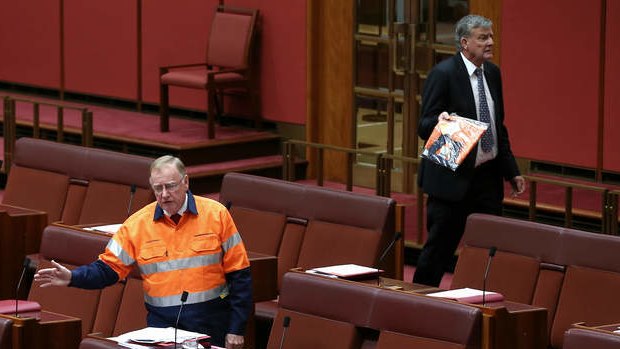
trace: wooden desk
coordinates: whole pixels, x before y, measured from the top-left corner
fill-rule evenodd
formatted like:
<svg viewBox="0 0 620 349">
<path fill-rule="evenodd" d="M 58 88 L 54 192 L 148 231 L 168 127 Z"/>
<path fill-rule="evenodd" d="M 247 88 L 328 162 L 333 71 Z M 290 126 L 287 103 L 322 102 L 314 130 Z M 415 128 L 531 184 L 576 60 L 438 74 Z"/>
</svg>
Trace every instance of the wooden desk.
<svg viewBox="0 0 620 349">
<path fill-rule="evenodd" d="M 1 317 L 13 320 L 12 349 L 37 349 L 41 348 L 50 349 L 77 349 L 81 340 L 81 321 L 80 319 L 46 311 L 41 312 L 23 313 L 18 317 L 0 314 Z"/>
<path fill-rule="evenodd" d="M 467 304 L 481 309 L 483 315 L 482 324 L 482 349 L 546 349 L 549 343 L 547 329 L 547 310 L 544 308 L 507 301 L 488 303 L 484 306 L 477 304 Z M 393 279 L 380 277 L 358 281 L 366 284 L 396 292 L 404 292 L 423 296 L 430 293 L 442 290 L 438 288 Z M 300 268 L 294 272 L 303 272 Z M 444 299 L 447 302 L 458 302 Z"/>
<path fill-rule="evenodd" d="M 0 245 L 0 299 L 14 299 L 17 285 L 21 272 L 24 259 L 27 254 L 34 253 L 38 251 L 40 244 L 42 232 L 47 223 L 47 213 L 8 205 L 0 204 L 0 241 L 3 241 Z M 25 299 L 27 295 L 23 287 L 19 298 Z"/>
<path fill-rule="evenodd" d="M 484 306 L 477 304 L 470 305 L 481 309 L 483 313 L 483 349 L 524 349 L 547 348 L 549 342 L 546 324 L 547 320 L 547 309 L 539 307 L 507 301 L 488 303 Z M 443 290 L 437 288 L 418 284 L 414 284 L 403 281 L 380 277 L 374 280 L 366 280 L 365 283 L 376 283 L 379 287 L 421 294 L 426 294 Z"/>
</svg>

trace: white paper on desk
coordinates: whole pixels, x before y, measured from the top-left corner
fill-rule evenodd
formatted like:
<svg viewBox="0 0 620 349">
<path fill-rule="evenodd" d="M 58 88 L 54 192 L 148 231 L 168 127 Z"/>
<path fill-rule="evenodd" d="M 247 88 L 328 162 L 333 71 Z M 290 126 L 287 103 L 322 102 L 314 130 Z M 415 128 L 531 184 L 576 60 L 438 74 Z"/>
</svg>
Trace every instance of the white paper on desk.
<svg viewBox="0 0 620 349">
<path fill-rule="evenodd" d="M 343 264 L 341 265 L 337 265 L 325 267 L 315 268 L 309 270 L 310 272 L 315 271 L 315 272 L 333 275 L 344 278 L 348 277 L 352 277 L 360 275 L 373 274 L 377 274 L 383 272 L 383 270 L 368 267 L 354 264 Z"/>
<path fill-rule="evenodd" d="M 121 226 L 123 224 L 112 224 L 108 225 L 104 225 L 91 227 L 83 228 L 83 229 L 91 231 L 97 231 L 106 233 L 111 234 L 115 234 Z"/>
<path fill-rule="evenodd" d="M 478 303 L 482 301 L 483 290 L 468 288 L 460 288 L 458 289 L 438 292 L 426 294 L 427 296 L 445 298 L 452 299 L 460 301 L 474 303 Z M 485 291 L 484 293 L 487 300 L 490 301 L 499 301 L 503 299 L 503 297 L 500 293 L 489 291 Z"/>
<path fill-rule="evenodd" d="M 109 338 L 110 340 L 114 340 L 120 344 L 131 343 L 132 340 L 138 340 L 143 339 L 152 340 L 158 343 L 173 343 L 175 338 L 175 331 L 174 327 L 160 328 L 149 327 L 138 330 L 129 332 L 116 337 Z M 187 331 L 179 329 L 177 333 L 177 343 L 181 343 L 186 340 L 197 338 L 208 337 L 207 335 L 195 332 Z"/>
</svg>

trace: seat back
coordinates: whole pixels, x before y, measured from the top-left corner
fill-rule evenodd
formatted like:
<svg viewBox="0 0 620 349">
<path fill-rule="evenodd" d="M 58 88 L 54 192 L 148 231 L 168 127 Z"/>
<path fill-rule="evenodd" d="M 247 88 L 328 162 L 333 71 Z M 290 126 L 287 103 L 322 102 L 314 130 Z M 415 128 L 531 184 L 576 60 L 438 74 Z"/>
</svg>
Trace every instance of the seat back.
<svg viewBox="0 0 620 349">
<path fill-rule="evenodd" d="M 407 343 L 425 348 L 481 348 L 482 309 L 465 304 L 440 300 L 432 298 L 387 290 L 383 290 L 377 296 L 373 304 L 368 327 L 382 330 L 379 338 L 378 347 L 387 348 L 408 347 L 406 346 L 391 346 L 395 343 Z"/>
<path fill-rule="evenodd" d="M 109 312 L 113 309 L 118 309 L 123 284 L 117 284 L 102 290 L 88 290 L 70 287 L 51 287 L 41 288 L 38 282 L 34 282 L 30 290 L 28 299 L 40 303 L 45 310 L 79 318 L 82 320 L 82 336 L 94 332 L 94 329 L 107 335 L 111 335 L 110 330 L 113 325 L 103 323 L 102 318 L 110 317 Z M 56 225 L 49 225 L 43 232 L 37 270 L 52 267 L 51 259 L 71 269 L 95 261 L 100 253 L 103 252 L 109 240 L 109 236 L 92 232 L 86 232 Z M 102 317 L 99 321 L 95 321 L 100 312 Z"/>
<path fill-rule="evenodd" d="M 121 223 L 128 215 L 128 211 L 132 213 L 154 200 L 148 179 L 150 166 L 152 159 L 145 157 L 42 140 L 23 137 L 16 142 L 15 155 L 2 203 L 42 211 L 48 213 L 48 222 L 61 221 L 66 224 L 90 224 Z"/>
<path fill-rule="evenodd" d="M 257 15 L 257 10 L 251 9 L 244 9 L 222 6 L 218 6 L 212 22 L 207 49 L 207 64 L 220 67 L 237 68 L 244 68 L 248 67 L 249 53 L 250 53 Z"/>
<path fill-rule="evenodd" d="M 620 304 L 617 299 L 620 288 L 620 261 L 618 261 L 617 254 L 620 249 L 620 237 L 612 236 L 567 229 L 563 232 L 562 241 L 560 248 L 559 263 L 567 266 L 550 335 L 552 346 L 557 348 L 562 347 L 564 334 L 574 323 L 586 323 L 590 326 L 597 326 L 617 322 L 620 317 Z"/>
<path fill-rule="evenodd" d="M 610 333 L 605 333 L 601 331 L 584 329 L 578 329 L 574 328 L 567 331 L 564 336 L 564 344 L 563 349 L 581 349 L 585 348 L 596 349 L 615 349 L 620 347 L 620 334 Z"/>
<path fill-rule="evenodd" d="M 482 214 L 472 214 L 468 218 L 463 239 L 463 247 L 460 253 L 451 285 L 453 289 L 466 287 L 482 289 L 485 271 L 491 247 L 497 247 L 497 252 L 490 267 L 487 282 L 487 289 L 501 293 L 507 300 L 544 307 L 548 309 L 548 329 L 550 330 L 564 274 L 564 266 L 557 265 L 559 245 L 563 228 L 533 222 Z"/>
<path fill-rule="evenodd" d="M 230 204 L 232 215 L 248 249 L 256 252 L 278 256 L 278 279 L 280 284 L 284 273 L 294 267 L 310 268 L 336 264 L 352 263 L 370 266 L 374 266 L 382 250 L 394 235 L 395 213 L 395 203 L 393 199 L 330 189 L 269 178 L 237 173 L 228 173 L 223 179 L 219 200 L 224 204 Z"/>
<path fill-rule="evenodd" d="M 11 319 L 5 318 L 0 317 L 0 349 L 12 349 L 12 341 L 13 323 Z"/>
<path fill-rule="evenodd" d="M 118 344 L 112 341 L 106 339 L 94 338 L 85 338 L 80 342 L 79 349 L 115 349 L 120 348 Z"/>
<path fill-rule="evenodd" d="M 409 344 L 414 347 L 440 349 L 477 348 L 481 347 L 482 325 L 482 311 L 476 307 L 415 294 L 379 288 L 372 285 L 329 278 L 301 272 L 290 272 L 285 274 L 278 304 L 279 309 L 271 331 L 268 348 L 277 348 L 282 339 L 284 318 L 289 317 L 290 321 L 285 340 L 285 347 L 298 348 L 348 348 L 373 347 L 376 337 L 375 333 L 380 333 L 377 346 L 384 348 L 403 348 L 409 346 L 396 344 Z"/>
</svg>

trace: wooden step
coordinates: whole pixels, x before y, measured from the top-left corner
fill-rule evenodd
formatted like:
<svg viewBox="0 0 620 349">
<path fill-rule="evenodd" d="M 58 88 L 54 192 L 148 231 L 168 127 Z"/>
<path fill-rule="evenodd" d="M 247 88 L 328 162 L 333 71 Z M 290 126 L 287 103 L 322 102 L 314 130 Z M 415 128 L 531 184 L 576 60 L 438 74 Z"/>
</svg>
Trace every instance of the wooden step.
<svg viewBox="0 0 620 349">
<path fill-rule="evenodd" d="M 266 155 L 238 160 L 224 161 L 199 165 L 187 166 L 186 170 L 190 180 L 190 189 L 196 194 L 203 195 L 220 191 L 222 179 L 226 173 L 233 172 L 238 172 L 251 174 L 274 178 L 282 179 L 282 171 L 284 160 L 282 155 Z M 295 161 L 296 173 L 305 174 L 308 163 L 308 161 L 299 159 Z"/>
</svg>

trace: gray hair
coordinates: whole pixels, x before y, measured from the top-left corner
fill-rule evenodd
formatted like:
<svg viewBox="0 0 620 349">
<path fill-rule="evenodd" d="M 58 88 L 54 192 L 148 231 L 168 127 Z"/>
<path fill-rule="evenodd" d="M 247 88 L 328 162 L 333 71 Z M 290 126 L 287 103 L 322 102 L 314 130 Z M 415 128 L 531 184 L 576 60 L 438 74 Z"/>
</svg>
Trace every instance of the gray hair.
<svg viewBox="0 0 620 349">
<path fill-rule="evenodd" d="M 457 51 L 462 51 L 460 41 L 463 37 L 467 38 L 471 35 L 471 31 L 476 28 L 483 28 L 487 29 L 492 27 L 493 24 L 491 20 L 482 16 L 476 15 L 467 15 L 460 19 L 457 23 L 455 27 L 455 35 L 456 47 Z"/>
<path fill-rule="evenodd" d="M 156 159 L 151 163 L 150 170 L 151 174 L 155 169 L 159 169 L 165 166 L 171 165 L 175 166 L 181 177 L 184 177 L 186 174 L 185 166 L 182 161 L 178 158 L 171 155 L 165 155 Z"/>
</svg>

